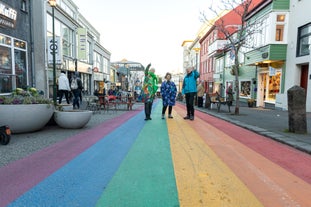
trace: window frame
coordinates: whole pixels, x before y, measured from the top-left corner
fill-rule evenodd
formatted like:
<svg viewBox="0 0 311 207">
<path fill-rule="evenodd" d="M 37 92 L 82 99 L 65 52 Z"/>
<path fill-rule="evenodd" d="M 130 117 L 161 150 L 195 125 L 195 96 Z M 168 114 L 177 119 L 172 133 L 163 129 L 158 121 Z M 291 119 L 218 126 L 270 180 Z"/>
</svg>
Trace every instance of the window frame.
<svg viewBox="0 0 311 207">
<path fill-rule="evenodd" d="M 297 46 L 296 57 L 300 57 L 309 55 L 310 53 L 311 37 L 311 22 L 308 22 L 310 23 L 304 25 L 300 27 L 298 27 L 297 36 Z M 308 51 L 307 53 L 302 53 L 301 50 L 301 41 L 305 38 L 309 38 L 309 42 L 310 42 L 309 46 Z M 305 28 L 310 28 L 308 32 L 308 33 L 301 35 L 303 29 L 307 29 Z"/>
</svg>

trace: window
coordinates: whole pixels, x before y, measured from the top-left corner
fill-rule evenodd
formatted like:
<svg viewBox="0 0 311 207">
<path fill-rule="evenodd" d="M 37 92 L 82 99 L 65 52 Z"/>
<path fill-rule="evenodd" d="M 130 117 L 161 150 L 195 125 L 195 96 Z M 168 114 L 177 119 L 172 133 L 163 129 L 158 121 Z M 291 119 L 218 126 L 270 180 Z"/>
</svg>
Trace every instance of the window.
<svg viewBox="0 0 311 207">
<path fill-rule="evenodd" d="M 283 35 L 284 29 L 284 25 L 277 25 L 276 28 L 276 33 L 275 40 L 278 41 L 283 41 Z"/>
<path fill-rule="evenodd" d="M 62 43 L 63 55 L 70 57 L 72 57 L 73 51 L 73 30 L 64 25 L 62 25 Z"/>
<path fill-rule="evenodd" d="M 280 14 L 276 15 L 276 26 L 275 41 L 283 41 L 284 31 L 285 15 L 283 14 Z"/>
<path fill-rule="evenodd" d="M 298 40 L 297 47 L 297 56 L 302 56 L 309 55 L 310 51 L 309 52 L 309 47 L 311 44 L 311 23 L 308 24 L 299 28 L 298 29 L 298 35 L 297 42 Z"/>
<path fill-rule="evenodd" d="M 241 86 L 240 91 L 240 96 L 245 97 L 250 97 L 251 87 L 251 81 L 241 81 L 240 86 Z"/>
<path fill-rule="evenodd" d="M 25 12 L 26 12 L 26 0 L 21 0 L 21 10 Z"/>
<path fill-rule="evenodd" d="M 11 37 L 0 34 L 0 93 L 7 93 L 11 92 L 16 87 L 20 88 L 24 87 L 28 84 L 27 79 L 27 69 L 28 71 L 27 62 L 27 43 L 21 40 L 15 39 Z"/>
</svg>

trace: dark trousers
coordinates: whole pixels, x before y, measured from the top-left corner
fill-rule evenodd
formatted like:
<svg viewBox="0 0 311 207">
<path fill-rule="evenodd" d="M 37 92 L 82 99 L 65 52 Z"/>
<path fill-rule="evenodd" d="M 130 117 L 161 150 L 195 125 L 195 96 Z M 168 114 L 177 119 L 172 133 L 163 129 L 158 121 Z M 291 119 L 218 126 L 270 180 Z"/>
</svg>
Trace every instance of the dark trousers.
<svg viewBox="0 0 311 207">
<path fill-rule="evenodd" d="M 203 97 L 198 97 L 198 107 L 203 107 Z"/>
<path fill-rule="evenodd" d="M 193 116 L 194 116 L 194 98 L 196 94 L 195 92 L 190 92 L 192 93 L 186 93 L 185 96 L 186 101 L 187 115 L 188 117 Z"/>
<path fill-rule="evenodd" d="M 67 104 L 71 103 L 69 101 L 68 91 L 66 90 L 59 90 L 59 104 L 61 104 L 63 96 L 64 94 L 66 99 Z"/>
<path fill-rule="evenodd" d="M 81 91 L 78 89 L 76 89 L 72 91 L 73 93 L 73 105 L 74 109 L 76 106 L 79 110 L 80 106 L 80 102 L 79 104 L 80 96 Z"/>
<path fill-rule="evenodd" d="M 153 101 L 147 101 L 144 103 L 145 109 L 145 114 L 146 118 L 151 118 L 150 115 L 151 117 L 151 113 Z"/>
<path fill-rule="evenodd" d="M 172 112 L 172 106 L 168 106 L 168 113 L 170 116 Z M 162 115 L 164 115 L 166 111 L 167 107 L 167 106 L 163 106 L 162 111 Z"/>
</svg>

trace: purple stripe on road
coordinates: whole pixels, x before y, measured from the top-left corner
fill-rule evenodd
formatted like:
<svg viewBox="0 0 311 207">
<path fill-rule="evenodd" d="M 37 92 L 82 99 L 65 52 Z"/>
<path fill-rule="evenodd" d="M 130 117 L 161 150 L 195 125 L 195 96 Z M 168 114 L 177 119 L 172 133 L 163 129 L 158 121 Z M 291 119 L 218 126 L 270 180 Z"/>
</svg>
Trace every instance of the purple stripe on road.
<svg viewBox="0 0 311 207">
<path fill-rule="evenodd" d="M 1 180 L 0 191 L 0 207 L 5 206 L 20 196 L 25 192 L 47 177 L 79 154 L 87 149 L 123 123 L 141 111 L 135 110 L 136 111 L 131 111 L 105 122 L 94 128 L 80 133 L 35 153 L 27 157 L 12 163 L 4 167 L 0 168 L 0 176 Z"/>
</svg>

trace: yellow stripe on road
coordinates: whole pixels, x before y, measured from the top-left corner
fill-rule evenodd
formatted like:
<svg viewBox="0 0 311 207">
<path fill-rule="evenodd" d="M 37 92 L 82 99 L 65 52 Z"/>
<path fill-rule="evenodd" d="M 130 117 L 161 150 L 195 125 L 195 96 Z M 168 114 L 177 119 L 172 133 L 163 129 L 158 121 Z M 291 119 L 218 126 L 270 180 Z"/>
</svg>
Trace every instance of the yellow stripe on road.
<svg viewBox="0 0 311 207">
<path fill-rule="evenodd" d="M 257 199 L 237 177 L 206 144 L 196 132 L 189 124 L 197 123 L 199 124 L 204 122 L 200 122 L 184 120 L 174 110 L 174 119 L 168 119 L 167 122 L 173 160 L 176 180 L 178 191 L 180 206 L 191 207 L 207 206 L 214 207 L 219 207 L 223 206 L 230 207 L 252 207 L 263 206 Z"/>
</svg>

